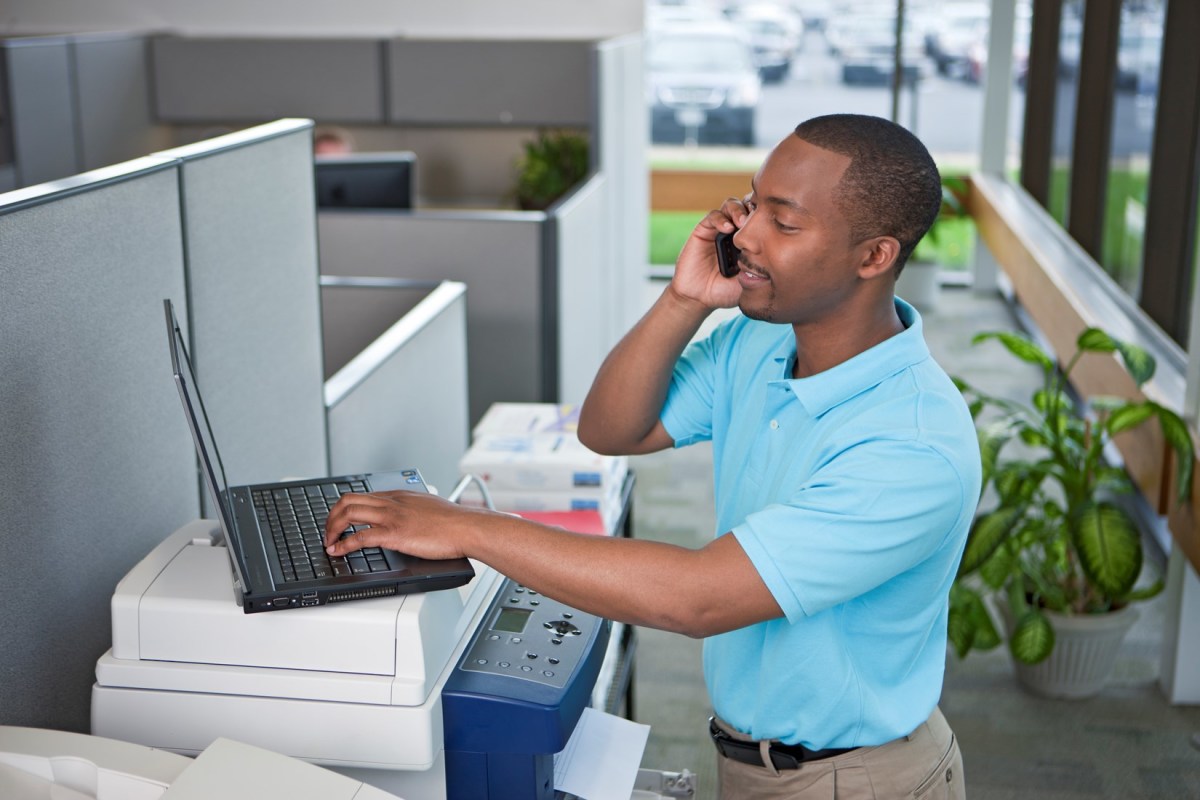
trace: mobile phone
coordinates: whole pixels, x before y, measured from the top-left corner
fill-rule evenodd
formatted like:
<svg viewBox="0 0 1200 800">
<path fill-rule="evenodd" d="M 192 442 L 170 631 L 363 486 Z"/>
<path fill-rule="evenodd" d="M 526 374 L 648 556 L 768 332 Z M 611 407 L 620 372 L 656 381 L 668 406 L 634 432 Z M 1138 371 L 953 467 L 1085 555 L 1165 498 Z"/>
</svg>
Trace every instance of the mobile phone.
<svg viewBox="0 0 1200 800">
<path fill-rule="evenodd" d="M 718 232 L 715 241 L 719 270 L 724 277 L 735 277 L 739 271 L 738 262 L 740 255 L 740 251 L 733 243 L 733 233 Z"/>
</svg>

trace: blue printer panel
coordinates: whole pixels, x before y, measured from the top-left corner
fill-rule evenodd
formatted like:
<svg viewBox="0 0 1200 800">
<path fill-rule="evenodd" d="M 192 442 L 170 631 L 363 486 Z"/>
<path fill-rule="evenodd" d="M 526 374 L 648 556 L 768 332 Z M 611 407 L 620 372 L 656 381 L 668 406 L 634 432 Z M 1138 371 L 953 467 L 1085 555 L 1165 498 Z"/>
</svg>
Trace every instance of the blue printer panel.
<svg viewBox="0 0 1200 800">
<path fill-rule="evenodd" d="M 589 700 L 608 644 L 610 621 L 578 611 L 507 579 L 497 594 L 443 691 L 446 749 L 519 753 L 553 753 L 561 750 Z"/>
</svg>

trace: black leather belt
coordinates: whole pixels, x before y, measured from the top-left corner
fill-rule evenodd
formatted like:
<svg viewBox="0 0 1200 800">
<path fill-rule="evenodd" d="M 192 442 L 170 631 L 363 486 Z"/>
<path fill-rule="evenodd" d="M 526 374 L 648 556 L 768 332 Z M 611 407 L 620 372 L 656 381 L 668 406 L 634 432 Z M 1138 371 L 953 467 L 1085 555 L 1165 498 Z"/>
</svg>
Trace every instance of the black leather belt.
<svg viewBox="0 0 1200 800">
<path fill-rule="evenodd" d="M 772 742 L 767 751 L 776 770 L 797 769 L 804 763 L 820 760 L 846 753 L 858 748 L 830 748 L 818 750 L 812 750 L 800 745 L 788 745 Z M 742 741 L 732 737 L 717 725 L 715 718 L 710 717 L 709 723 L 710 735 L 719 753 L 724 757 L 748 764 L 765 767 L 758 741 Z"/>
</svg>

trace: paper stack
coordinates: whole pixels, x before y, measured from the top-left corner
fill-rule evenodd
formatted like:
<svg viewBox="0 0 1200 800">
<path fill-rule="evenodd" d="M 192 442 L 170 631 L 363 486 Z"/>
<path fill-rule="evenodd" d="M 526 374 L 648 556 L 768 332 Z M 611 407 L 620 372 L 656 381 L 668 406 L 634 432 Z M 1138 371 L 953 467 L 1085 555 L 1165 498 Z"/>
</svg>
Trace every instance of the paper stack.
<svg viewBox="0 0 1200 800">
<path fill-rule="evenodd" d="M 497 510 L 519 512 L 551 512 L 590 511 L 598 513 L 608 531 L 612 532 L 621 510 L 621 491 L 628 469 L 628 458 L 597 455 L 580 443 L 576 434 L 579 409 L 578 405 L 542 403 L 498 403 L 492 405 L 474 429 L 472 444 L 458 466 L 462 474 L 473 474 L 485 481 Z"/>
</svg>

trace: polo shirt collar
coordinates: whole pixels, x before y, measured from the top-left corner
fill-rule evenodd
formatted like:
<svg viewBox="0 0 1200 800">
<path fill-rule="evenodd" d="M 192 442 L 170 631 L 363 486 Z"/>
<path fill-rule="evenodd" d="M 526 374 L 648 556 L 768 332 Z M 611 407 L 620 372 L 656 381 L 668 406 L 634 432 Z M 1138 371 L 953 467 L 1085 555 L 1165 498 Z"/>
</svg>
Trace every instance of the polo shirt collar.
<svg viewBox="0 0 1200 800">
<path fill-rule="evenodd" d="M 844 362 L 815 375 L 798 379 L 790 379 L 787 375 L 796 353 L 795 335 L 785 337 L 773 359 L 781 365 L 781 376 L 809 415 L 818 417 L 843 402 L 880 383 L 886 379 L 930 357 L 923 333 L 921 316 L 913 307 L 898 297 L 894 299 L 895 307 L 905 330 Z"/>
</svg>

